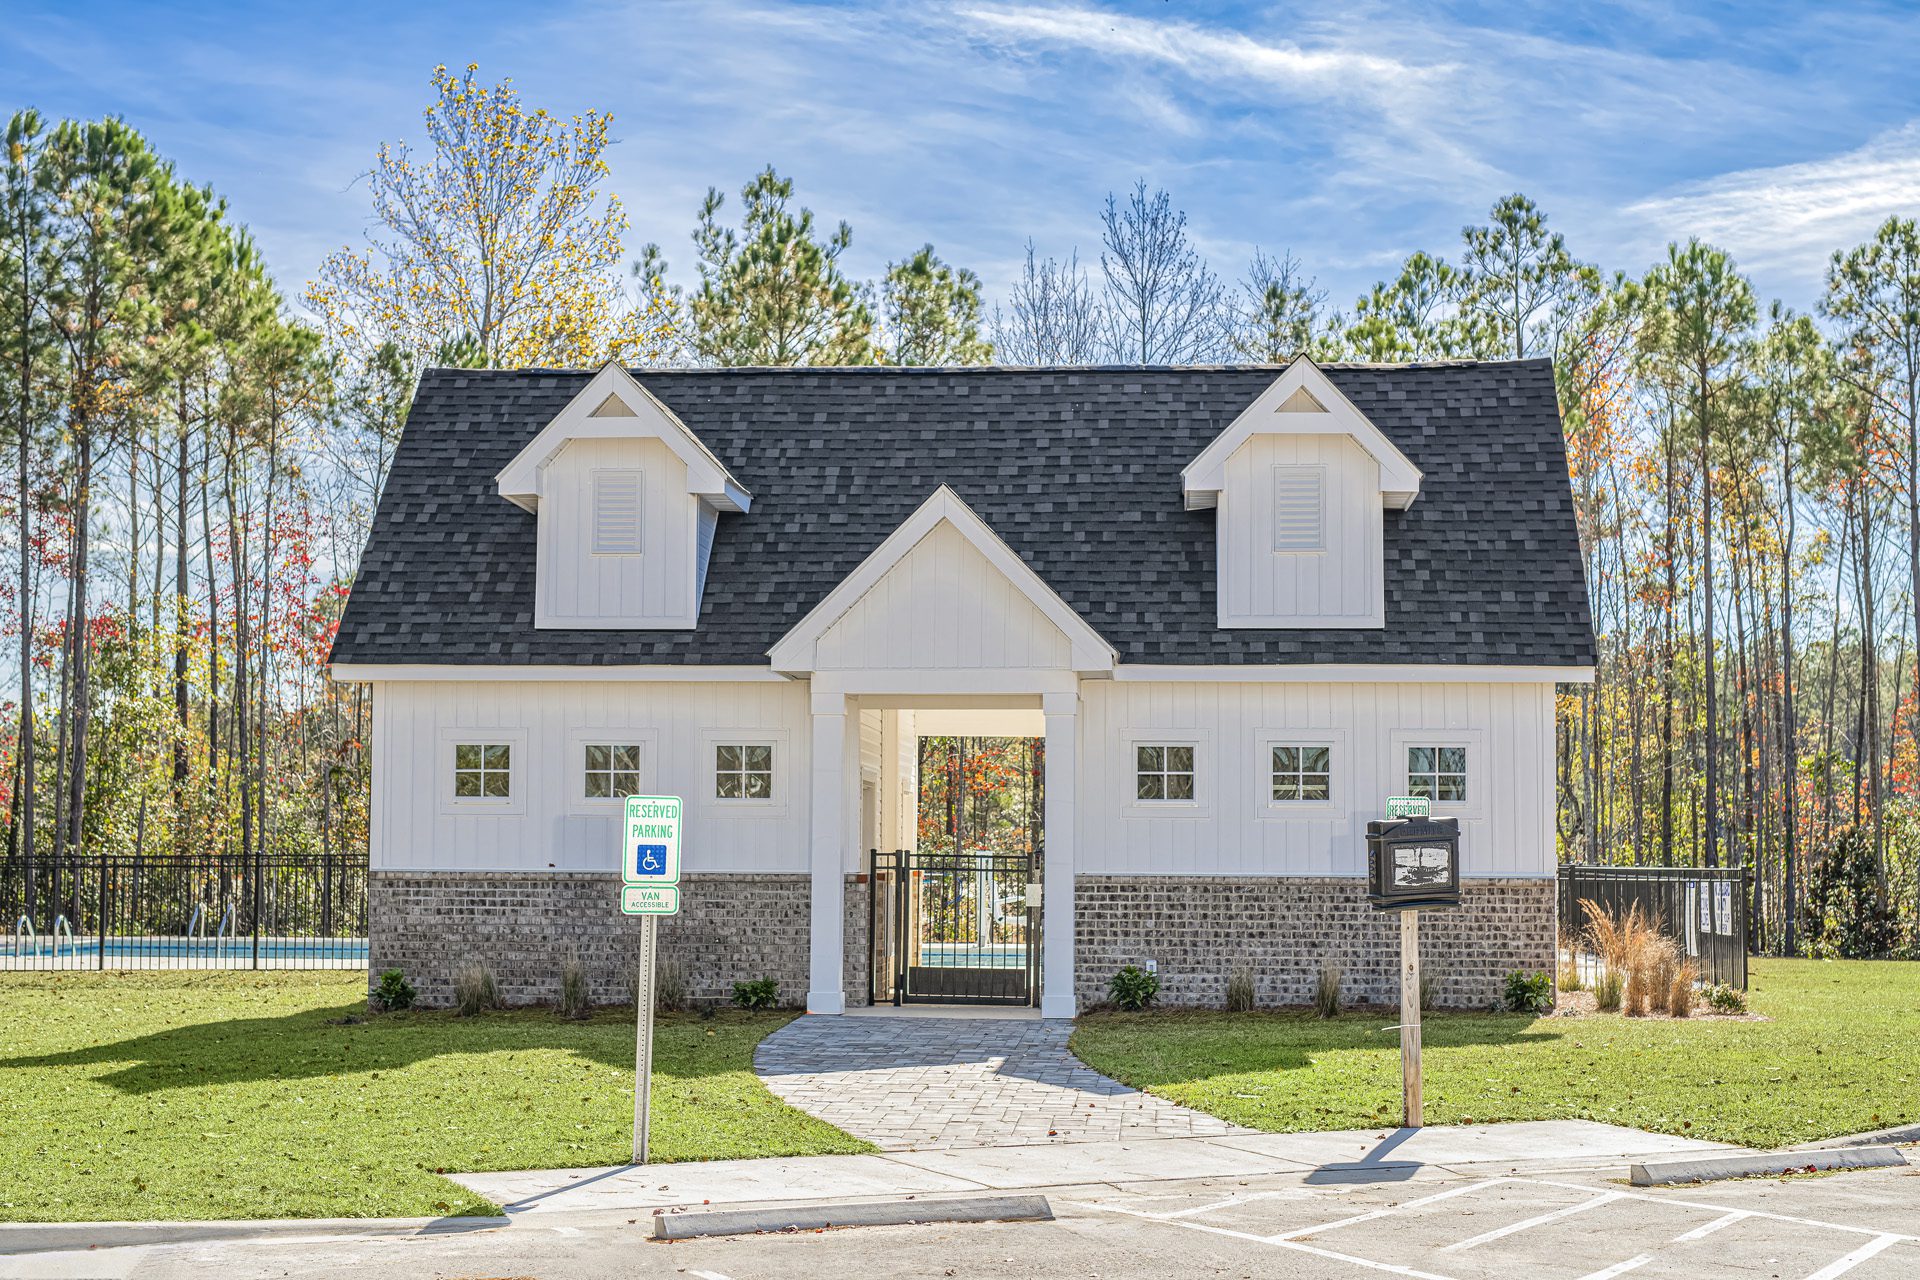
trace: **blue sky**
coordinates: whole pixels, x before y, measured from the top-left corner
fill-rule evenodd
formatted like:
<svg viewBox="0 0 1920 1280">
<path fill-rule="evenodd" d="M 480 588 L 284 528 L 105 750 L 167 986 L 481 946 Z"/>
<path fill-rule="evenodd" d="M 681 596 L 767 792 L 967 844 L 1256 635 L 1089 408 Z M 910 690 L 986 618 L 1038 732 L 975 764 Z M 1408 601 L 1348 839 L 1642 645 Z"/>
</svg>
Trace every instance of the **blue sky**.
<svg viewBox="0 0 1920 1280">
<path fill-rule="evenodd" d="M 192 180 L 212 183 L 258 236 L 280 281 L 294 293 L 328 250 L 361 238 L 367 205 L 355 181 L 382 140 L 416 139 L 433 64 L 478 61 L 485 76 L 512 76 L 528 101 L 565 114 L 596 107 L 615 113 L 612 184 L 634 220 L 629 248 L 659 240 L 681 278 L 691 274 L 689 230 L 709 184 L 731 191 L 771 160 L 823 220 L 853 223 L 852 270 L 868 275 L 927 240 L 1001 291 L 1030 235 L 1042 252 L 1097 257 L 1096 213 L 1106 192 L 1141 178 L 1171 190 L 1217 270 L 1236 276 L 1255 247 L 1294 252 L 1343 305 L 1415 248 L 1454 252 L 1460 227 L 1513 189 L 1532 195 L 1581 256 L 1637 273 L 1673 238 L 1697 233 L 1729 249 L 1766 294 L 1809 306 L 1829 250 L 1861 239 L 1891 211 L 1920 217 L 1920 7 L 1886 4 L 1619 4 L 1255 5 L 954 0 L 950 3 L 649 3 L 122 4 L 12 0 L 0 37 L 0 106 L 34 105 L 50 115 L 123 114 Z"/>
</svg>

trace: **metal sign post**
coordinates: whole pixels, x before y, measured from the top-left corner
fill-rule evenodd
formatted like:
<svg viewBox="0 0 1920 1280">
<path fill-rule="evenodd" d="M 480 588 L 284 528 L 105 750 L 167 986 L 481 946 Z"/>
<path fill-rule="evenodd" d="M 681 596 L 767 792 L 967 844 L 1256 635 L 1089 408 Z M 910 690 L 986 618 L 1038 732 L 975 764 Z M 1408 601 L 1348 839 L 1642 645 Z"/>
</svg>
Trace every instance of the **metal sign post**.
<svg viewBox="0 0 1920 1280">
<path fill-rule="evenodd" d="M 622 913 L 642 916 L 636 992 L 636 1070 L 632 1164 L 646 1164 L 650 1132 L 650 1096 L 653 1035 L 657 918 L 678 913 L 682 803 L 679 797 L 626 797 L 619 852 L 623 871 Z"/>
</svg>

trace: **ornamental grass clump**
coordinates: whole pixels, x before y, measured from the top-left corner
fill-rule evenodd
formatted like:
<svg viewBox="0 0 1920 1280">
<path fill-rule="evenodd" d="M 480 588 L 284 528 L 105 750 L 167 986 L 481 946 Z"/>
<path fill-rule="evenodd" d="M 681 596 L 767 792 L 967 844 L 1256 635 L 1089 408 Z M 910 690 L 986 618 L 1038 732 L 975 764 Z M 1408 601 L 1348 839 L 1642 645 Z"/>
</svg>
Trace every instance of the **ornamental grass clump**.
<svg viewBox="0 0 1920 1280">
<path fill-rule="evenodd" d="M 563 963 L 560 978 L 557 1010 L 562 1017 L 577 1019 L 587 1018 L 591 1012 L 591 996 L 586 968 L 576 952 L 569 952 Z"/>
<path fill-rule="evenodd" d="M 1225 1006 L 1227 1013 L 1250 1012 L 1254 1008 L 1255 994 L 1253 969 L 1245 963 L 1234 966 L 1227 983 Z"/>
<path fill-rule="evenodd" d="M 1340 987 L 1343 971 L 1340 966 L 1329 961 L 1322 964 L 1316 979 L 1313 1001 L 1313 1009 L 1320 1018 L 1329 1019 L 1338 1015 L 1341 1008 L 1341 991 Z"/>
<path fill-rule="evenodd" d="M 1693 960 L 1683 960 L 1676 966 L 1670 982 L 1667 1008 L 1670 1015 L 1675 1018 L 1685 1018 L 1691 1015 L 1695 996 L 1694 989 L 1698 976 L 1698 967 Z"/>
<path fill-rule="evenodd" d="M 487 1010 L 499 1007 L 500 999 L 495 976 L 487 966 L 478 962 L 471 962 L 459 968 L 454 977 L 454 999 L 457 1012 L 464 1017 L 471 1017 Z"/>
</svg>

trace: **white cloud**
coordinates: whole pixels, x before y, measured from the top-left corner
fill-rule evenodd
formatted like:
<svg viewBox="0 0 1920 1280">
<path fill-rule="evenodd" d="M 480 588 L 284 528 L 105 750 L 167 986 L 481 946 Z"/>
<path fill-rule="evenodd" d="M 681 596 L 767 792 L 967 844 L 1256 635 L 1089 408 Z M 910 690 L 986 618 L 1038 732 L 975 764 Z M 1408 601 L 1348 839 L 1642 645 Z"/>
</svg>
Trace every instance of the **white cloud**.
<svg viewBox="0 0 1920 1280">
<path fill-rule="evenodd" d="M 1180 21 L 1156 21 L 1085 8 L 1068 7 L 1035 9 L 977 6 L 957 8 L 955 15 L 976 29 L 1023 39 L 1074 46 L 1109 55 L 1166 63 L 1205 81 L 1246 80 L 1283 90 L 1327 97 L 1370 96 L 1392 99 L 1409 80 L 1419 81 L 1448 71 L 1446 66 L 1423 66 L 1368 53 L 1336 48 L 1305 48 L 1290 41 L 1260 41 L 1236 32 L 1213 31 Z"/>
<path fill-rule="evenodd" d="M 1863 241 L 1888 215 L 1920 216 L 1920 119 L 1880 134 L 1857 149 L 1816 160 L 1736 171 L 1687 184 L 1630 205 L 1624 212 L 1643 221 L 1664 238 L 1681 239 L 1695 234 L 1730 251 L 1746 268 L 1770 268 L 1801 279 L 1816 277 L 1832 251 Z"/>
</svg>

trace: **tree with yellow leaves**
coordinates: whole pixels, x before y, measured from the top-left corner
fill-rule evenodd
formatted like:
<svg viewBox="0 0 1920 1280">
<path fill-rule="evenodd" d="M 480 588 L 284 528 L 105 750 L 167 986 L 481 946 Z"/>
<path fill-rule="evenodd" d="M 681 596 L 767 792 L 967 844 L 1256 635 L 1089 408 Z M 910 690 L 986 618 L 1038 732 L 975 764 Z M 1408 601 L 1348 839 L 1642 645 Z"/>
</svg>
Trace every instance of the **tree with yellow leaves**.
<svg viewBox="0 0 1920 1280">
<path fill-rule="evenodd" d="M 429 148 L 424 156 L 405 143 L 383 144 L 367 176 L 377 226 L 363 251 L 343 248 L 326 259 L 305 297 L 336 343 L 363 361 L 390 343 L 420 362 L 457 348 L 468 362 L 494 367 L 594 365 L 608 359 L 647 364 L 673 348 L 672 300 L 663 294 L 634 303 L 623 289 L 619 270 L 627 218 L 616 197 L 600 195 L 611 116 L 594 110 L 566 120 L 523 105 L 510 79 L 488 86 L 477 79 L 477 64 L 469 64 L 460 76 L 436 66 L 432 81 L 437 96 L 424 112 Z"/>
</svg>

